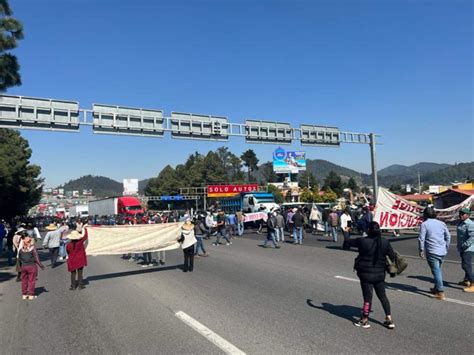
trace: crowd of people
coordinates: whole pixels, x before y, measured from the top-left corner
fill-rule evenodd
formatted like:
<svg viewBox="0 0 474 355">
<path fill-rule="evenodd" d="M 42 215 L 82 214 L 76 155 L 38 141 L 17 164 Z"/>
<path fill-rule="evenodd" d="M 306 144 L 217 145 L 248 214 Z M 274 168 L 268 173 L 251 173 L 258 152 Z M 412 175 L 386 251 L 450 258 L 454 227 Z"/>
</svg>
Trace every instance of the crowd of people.
<svg viewBox="0 0 474 355">
<path fill-rule="evenodd" d="M 400 258 L 387 240 L 383 237 L 378 223 L 373 221 L 372 213 L 368 207 L 361 209 L 360 213 L 355 219 L 349 208 L 341 211 L 335 208 L 321 211 L 316 205 L 309 212 L 301 208 L 276 209 L 265 213 L 267 217 L 256 221 L 258 233 L 267 232 L 262 245 L 265 249 L 270 241 L 274 248 L 280 248 L 280 244 L 285 241 L 285 233 L 293 238 L 293 245 L 302 245 L 305 227 L 314 235 L 319 232 L 337 242 L 338 231 L 342 231 L 343 239 L 342 250 L 357 248 L 358 254 L 353 267 L 360 280 L 363 298 L 362 316 L 354 325 L 364 328 L 370 328 L 368 317 L 371 310 L 374 290 L 381 303 L 385 313 L 384 326 L 392 330 L 395 326 L 392 317 L 390 304 L 385 291 L 385 279 L 387 272 L 387 257 L 394 262 Z M 44 227 L 47 232 L 43 239 L 33 220 L 16 225 L 14 220 L 9 226 L 3 219 L 0 224 L 0 251 L 5 250 L 3 241 L 6 237 L 7 262 L 11 266 L 16 265 L 17 281 L 21 281 L 22 299 L 35 299 L 35 281 L 37 277 L 38 268 L 45 269 L 35 248 L 39 243 L 48 250 L 51 262 L 51 268 L 55 268 L 59 260 L 66 261 L 71 277 L 70 290 L 84 289 L 83 271 L 87 263 L 86 249 L 88 237 L 87 227 L 91 220 L 57 221 Z M 146 223 L 171 223 L 179 220 L 184 221 L 177 239 L 183 251 L 183 272 L 194 272 L 194 257 L 209 257 L 204 241 L 215 236 L 213 246 L 222 245 L 221 240 L 225 240 L 225 245 L 231 245 L 233 239 L 243 235 L 246 216 L 242 211 L 225 214 L 223 210 L 218 210 L 216 214 L 211 211 L 199 211 L 193 216 L 188 212 L 181 215 L 173 213 L 166 215 L 157 215 L 152 219 L 148 219 Z M 434 280 L 434 287 L 430 289 L 436 299 L 445 300 L 442 266 L 450 246 L 451 236 L 447 225 L 437 218 L 434 209 L 427 207 L 424 211 L 424 221 L 421 225 L 418 238 L 420 257 L 426 259 Z M 457 226 L 457 250 L 461 257 L 461 266 L 465 276 L 459 283 L 467 293 L 474 293 L 474 282 L 472 270 L 472 258 L 474 254 L 474 223 L 470 218 L 470 209 L 464 208 L 459 211 L 459 222 Z M 139 262 L 145 267 L 165 264 L 165 251 L 121 255 L 123 259 Z M 351 238 L 351 233 L 356 228 L 361 237 Z M 134 224 L 133 220 L 122 219 L 122 224 Z"/>
</svg>

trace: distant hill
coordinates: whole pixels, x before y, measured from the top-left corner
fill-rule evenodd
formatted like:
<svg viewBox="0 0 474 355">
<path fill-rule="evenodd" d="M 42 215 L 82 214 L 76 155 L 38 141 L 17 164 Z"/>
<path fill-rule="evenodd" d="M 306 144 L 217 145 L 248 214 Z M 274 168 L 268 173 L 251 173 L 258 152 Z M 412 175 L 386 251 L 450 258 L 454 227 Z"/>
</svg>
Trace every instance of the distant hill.
<svg viewBox="0 0 474 355">
<path fill-rule="evenodd" d="M 453 165 L 446 164 L 426 163 L 419 163 L 411 166 L 393 165 L 379 171 L 379 184 L 387 187 L 391 185 L 414 184 L 418 184 L 418 173 L 420 173 L 420 180 L 422 184 L 450 184 L 457 181 L 463 181 L 474 178 L 474 162 L 469 162 L 467 163 L 461 163 Z"/>
<path fill-rule="evenodd" d="M 144 191 L 147 185 L 150 180 L 151 179 L 143 179 L 145 180 L 140 180 L 139 183 L 139 194 L 144 194 Z"/>
<path fill-rule="evenodd" d="M 474 179 L 474 161 L 469 163 L 461 163 L 444 168 L 427 174 L 423 174 L 422 178 L 422 182 L 428 184 L 447 184 L 455 182 L 469 180 Z"/>
<path fill-rule="evenodd" d="M 451 165 L 447 164 L 425 163 L 419 163 L 411 166 L 397 165 L 390 166 L 379 171 L 379 185 L 387 187 L 394 185 L 410 184 L 417 185 L 418 181 L 418 172 L 420 172 L 420 179 L 422 184 L 450 184 L 457 181 L 463 181 L 474 178 L 474 162 L 470 162 Z M 68 181 L 63 187 L 66 191 L 89 189 L 93 189 L 93 194 L 99 197 L 116 196 L 122 194 L 123 190 L 122 184 L 107 177 L 87 175 L 75 180 Z M 315 160 L 307 159 L 307 170 L 312 172 L 319 182 L 322 183 L 331 170 L 342 176 L 343 181 L 347 181 L 351 176 L 360 183 L 361 182 L 366 185 L 371 185 L 371 175 L 366 174 L 320 159 Z M 262 181 L 264 167 L 268 165 L 271 169 L 271 163 L 264 163 L 254 174 L 258 181 Z M 143 194 L 144 189 L 150 179 L 139 180 L 139 193 Z"/>
<path fill-rule="evenodd" d="M 417 176 L 418 172 L 420 175 L 430 173 L 434 171 L 449 167 L 452 165 L 446 164 L 441 164 L 425 162 L 421 162 L 411 166 L 399 165 L 392 165 L 383 169 L 378 172 L 378 177 L 395 176 L 399 176 L 403 175 L 407 176 Z"/>
<path fill-rule="evenodd" d="M 92 189 L 93 194 L 98 197 L 102 197 L 115 196 L 122 195 L 123 191 L 123 185 L 120 183 L 107 177 L 87 175 L 75 180 L 71 180 L 62 186 L 66 191 L 71 191 L 78 190 L 82 192 L 83 189 Z"/>
<path fill-rule="evenodd" d="M 364 181 L 369 178 L 369 175 L 335 164 L 325 160 L 319 159 L 314 160 L 308 159 L 306 162 L 307 167 L 307 171 L 311 171 L 318 181 L 322 183 L 331 170 L 335 172 L 343 178 L 343 181 L 347 180 L 352 177 L 357 181 Z"/>
</svg>

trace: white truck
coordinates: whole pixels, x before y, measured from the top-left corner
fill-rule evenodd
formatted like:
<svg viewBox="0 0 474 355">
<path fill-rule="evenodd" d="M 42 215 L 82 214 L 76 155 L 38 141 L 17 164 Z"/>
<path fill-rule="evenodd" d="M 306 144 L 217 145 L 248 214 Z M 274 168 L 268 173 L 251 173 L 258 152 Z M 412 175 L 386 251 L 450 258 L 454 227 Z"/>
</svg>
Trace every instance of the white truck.
<svg viewBox="0 0 474 355">
<path fill-rule="evenodd" d="M 88 205 L 74 205 L 76 206 L 72 206 L 69 210 L 69 217 L 80 218 L 87 218 L 89 214 L 89 210 Z"/>
<path fill-rule="evenodd" d="M 142 214 L 145 212 L 143 208 L 139 199 L 135 197 L 129 196 L 123 196 L 119 197 L 112 197 L 93 201 L 89 201 L 88 208 L 89 206 L 89 216 L 104 216 L 123 215 L 132 216 L 138 214 Z"/>
</svg>

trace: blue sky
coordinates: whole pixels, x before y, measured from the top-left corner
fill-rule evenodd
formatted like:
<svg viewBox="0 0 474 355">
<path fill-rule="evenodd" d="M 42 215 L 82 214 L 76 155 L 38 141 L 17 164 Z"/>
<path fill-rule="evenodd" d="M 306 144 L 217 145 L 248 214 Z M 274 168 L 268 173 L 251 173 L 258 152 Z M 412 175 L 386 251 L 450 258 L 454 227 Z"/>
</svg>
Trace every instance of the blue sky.
<svg viewBox="0 0 474 355">
<path fill-rule="evenodd" d="M 434 1 L 426 0 L 241 1 L 65 0 L 10 0 L 14 15 L 24 23 L 25 38 L 14 52 L 20 60 L 23 85 L 9 90 L 9 94 L 75 100 L 85 109 L 96 103 L 158 109 L 163 109 L 168 116 L 171 111 L 191 112 L 227 116 L 231 122 L 242 122 L 249 118 L 289 122 L 296 128 L 302 123 L 335 126 L 344 131 L 381 133 L 383 145 L 377 147 L 379 169 L 394 164 L 410 165 L 422 161 L 445 163 L 473 161 L 473 103 L 472 2 L 457 0 Z M 218 148 L 222 143 L 176 140 L 166 134 L 164 139 L 91 134 L 91 128 L 83 127 L 80 133 L 54 133 L 38 131 L 22 131 L 33 149 L 33 162 L 40 165 L 49 187 L 86 174 L 103 175 L 119 180 L 123 178 L 145 178 L 154 176 L 167 164 L 175 165 L 182 162 L 195 150 L 203 153 Z M 307 158 L 328 160 L 362 172 L 370 172 L 369 146 L 346 144 L 338 148 L 306 148 Z M 242 137 L 229 139 L 228 148 L 239 155 L 248 148 L 254 149 L 262 162 L 270 160 L 274 145 L 246 144 Z M 301 149 L 299 142 L 288 148 Z"/>
</svg>

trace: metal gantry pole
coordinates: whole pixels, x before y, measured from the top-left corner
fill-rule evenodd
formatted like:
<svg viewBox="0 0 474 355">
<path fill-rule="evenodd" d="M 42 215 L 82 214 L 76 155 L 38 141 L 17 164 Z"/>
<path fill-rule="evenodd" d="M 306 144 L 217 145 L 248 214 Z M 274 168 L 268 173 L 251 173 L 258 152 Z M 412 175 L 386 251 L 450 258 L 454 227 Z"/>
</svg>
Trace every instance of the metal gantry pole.
<svg viewBox="0 0 474 355">
<path fill-rule="evenodd" d="M 374 133 L 370 133 L 369 135 L 370 139 L 370 144 L 371 162 L 373 185 L 373 195 L 374 199 L 373 203 L 375 204 L 377 200 L 378 196 L 378 178 L 377 173 L 376 154 L 375 147 L 376 143 L 375 139 L 376 135 Z"/>
</svg>

